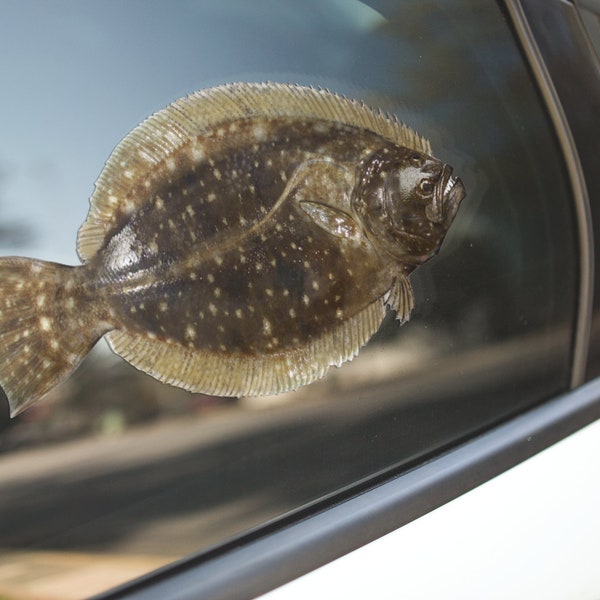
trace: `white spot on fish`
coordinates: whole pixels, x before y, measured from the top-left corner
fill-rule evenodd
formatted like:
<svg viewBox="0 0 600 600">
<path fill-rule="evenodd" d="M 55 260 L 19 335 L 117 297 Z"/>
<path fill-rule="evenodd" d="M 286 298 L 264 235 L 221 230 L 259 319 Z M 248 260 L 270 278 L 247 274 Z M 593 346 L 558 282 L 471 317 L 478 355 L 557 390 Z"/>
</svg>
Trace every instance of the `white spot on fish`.
<svg viewBox="0 0 600 600">
<path fill-rule="evenodd" d="M 272 331 L 272 327 L 270 322 L 267 318 L 263 318 L 263 333 L 266 335 L 270 335 Z"/>
<path fill-rule="evenodd" d="M 266 129 L 262 125 L 258 124 L 253 127 L 252 132 L 255 139 L 260 142 L 260 141 L 264 141 L 266 139 L 267 135 Z"/>
<path fill-rule="evenodd" d="M 196 143 L 191 146 L 191 156 L 193 160 L 197 163 L 203 161 L 206 155 L 204 147 L 200 143 Z"/>
</svg>

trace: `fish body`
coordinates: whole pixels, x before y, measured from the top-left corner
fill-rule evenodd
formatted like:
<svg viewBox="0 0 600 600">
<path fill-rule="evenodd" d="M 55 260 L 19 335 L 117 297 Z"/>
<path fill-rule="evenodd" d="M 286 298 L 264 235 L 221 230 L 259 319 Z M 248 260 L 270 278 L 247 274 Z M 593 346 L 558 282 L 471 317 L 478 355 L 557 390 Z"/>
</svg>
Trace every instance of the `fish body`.
<svg viewBox="0 0 600 600">
<path fill-rule="evenodd" d="M 321 90 L 281 84 L 234 84 L 206 90 L 181 99 L 136 127 L 115 149 L 97 182 L 88 217 L 79 233 L 78 249 L 83 265 L 70 267 L 23 258 L 0 259 L 0 383 L 8 396 L 12 414 L 17 414 L 69 375 L 100 337 L 105 336 L 113 350 L 135 366 L 165 382 L 195 391 L 227 396 L 267 394 L 293 389 L 323 376 L 329 367 L 351 359 L 378 328 L 389 305 L 402 323 L 408 319 L 413 303 L 408 274 L 437 252 L 464 195 L 463 185 L 448 166 L 432 157 L 428 142 L 394 119 L 371 110 L 361 104 Z"/>
</svg>

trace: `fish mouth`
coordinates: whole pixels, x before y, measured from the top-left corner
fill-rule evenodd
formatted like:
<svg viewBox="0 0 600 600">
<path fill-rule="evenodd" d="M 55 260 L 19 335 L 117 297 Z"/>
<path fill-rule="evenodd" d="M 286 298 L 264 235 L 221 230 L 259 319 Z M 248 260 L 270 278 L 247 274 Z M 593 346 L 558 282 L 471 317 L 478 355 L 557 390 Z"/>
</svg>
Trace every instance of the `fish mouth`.
<svg viewBox="0 0 600 600">
<path fill-rule="evenodd" d="M 434 197 L 432 203 L 426 207 L 426 215 L 432 222 L 443 224 L 447 227 L 451 224 L 458 210 L 460 203 L 466 194 L 464 186 L 460 178 L 452 175 L 453 169 L 448 165 L 444 165 L 442 174 L 434 192 Z"/>
</svg>

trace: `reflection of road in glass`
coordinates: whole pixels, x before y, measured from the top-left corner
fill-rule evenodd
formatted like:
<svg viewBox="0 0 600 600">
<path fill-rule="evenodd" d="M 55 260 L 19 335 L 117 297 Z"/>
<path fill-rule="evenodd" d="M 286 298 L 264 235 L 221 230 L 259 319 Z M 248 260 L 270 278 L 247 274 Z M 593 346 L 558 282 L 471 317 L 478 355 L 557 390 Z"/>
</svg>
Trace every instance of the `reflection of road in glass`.
<svg viewBox="0 0 600 600">
<path fill-rule="evenodd" d="M 52 552 L 2 552 L 0 555 L 2 563 L 0 567 L 0 597 L 7 600 L 26 598 L 28 600 L 74 600 L 100 592 L 140 576 L 163 565 L 169 561 L 169 557 L 122 555 L 108 555 L 84 553 Z"/>
<path fill-rule="evenodd" d="M 534 337 L 479 352 L 438 360 L 421 344 L 366 352 L 364 358 L 333 372 L 334 376 L 295 394 L 265 400 L 261 411 L 255 401 L 243 401 L 197 418 L 181 418 L 131 430 L 124 435 L 88 439 L 9 454 L 0 459 L 1 564 L 0 593 L 8 594 L 26 564 L 30 581 L 46 577 L 85 580 L 89 571 L 106 569 L 105 588 L 135 573 L 142 573 L 181 556 L 204 549 L 368 475 L 375 464 L 405 464 L 434 447 L 449 444 L 459 429 L 467 434 L 485 422 L 485 414 L 500 414 L 506 392 L 502 390 L 506 371 L 517 381 L 538 368 L 547 369 L 547 350 L 560 336 Z M 479 400 L 479 410 L 473 408 L 473 389 L 481 389 L 482 377 L 494 392 Z M 441 409 L 445 418 L 435 418 Z"/>
</svg>

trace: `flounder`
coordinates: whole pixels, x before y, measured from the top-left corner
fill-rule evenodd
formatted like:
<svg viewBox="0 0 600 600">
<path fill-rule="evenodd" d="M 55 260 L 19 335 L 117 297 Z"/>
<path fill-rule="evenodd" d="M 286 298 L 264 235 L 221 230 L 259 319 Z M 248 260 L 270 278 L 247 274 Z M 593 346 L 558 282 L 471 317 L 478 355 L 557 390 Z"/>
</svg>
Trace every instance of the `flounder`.
<svg viewBox="0 0 600 600">
<path fill-rule="evenodd" d="M 136 367 L 162 381 L 189 390 L 224 396 L 262 395 L 291 390 L 322 377 L 330 366 L 352 359 L 380 326 L 388 306 L 402 323 L 408 319 L 414 302 L 408 275 L 437 252 L 466 192 L 448 165 L 432 157 L 429 143 L 402 123 L 360 103 L 320 89 L 273 83 L 237 83 L 195 92 L 153 115 L 128 134 L 113 151 L 96 183 L 88 216 L 79 232 L 77 249 L 83 264 L 73 267 L 26 258 L 0 258 L 0 382 L 9 400 L 12 415 L 18 414 L 67 377 L 103 335 L 113 350 Z"/>
</svg>

